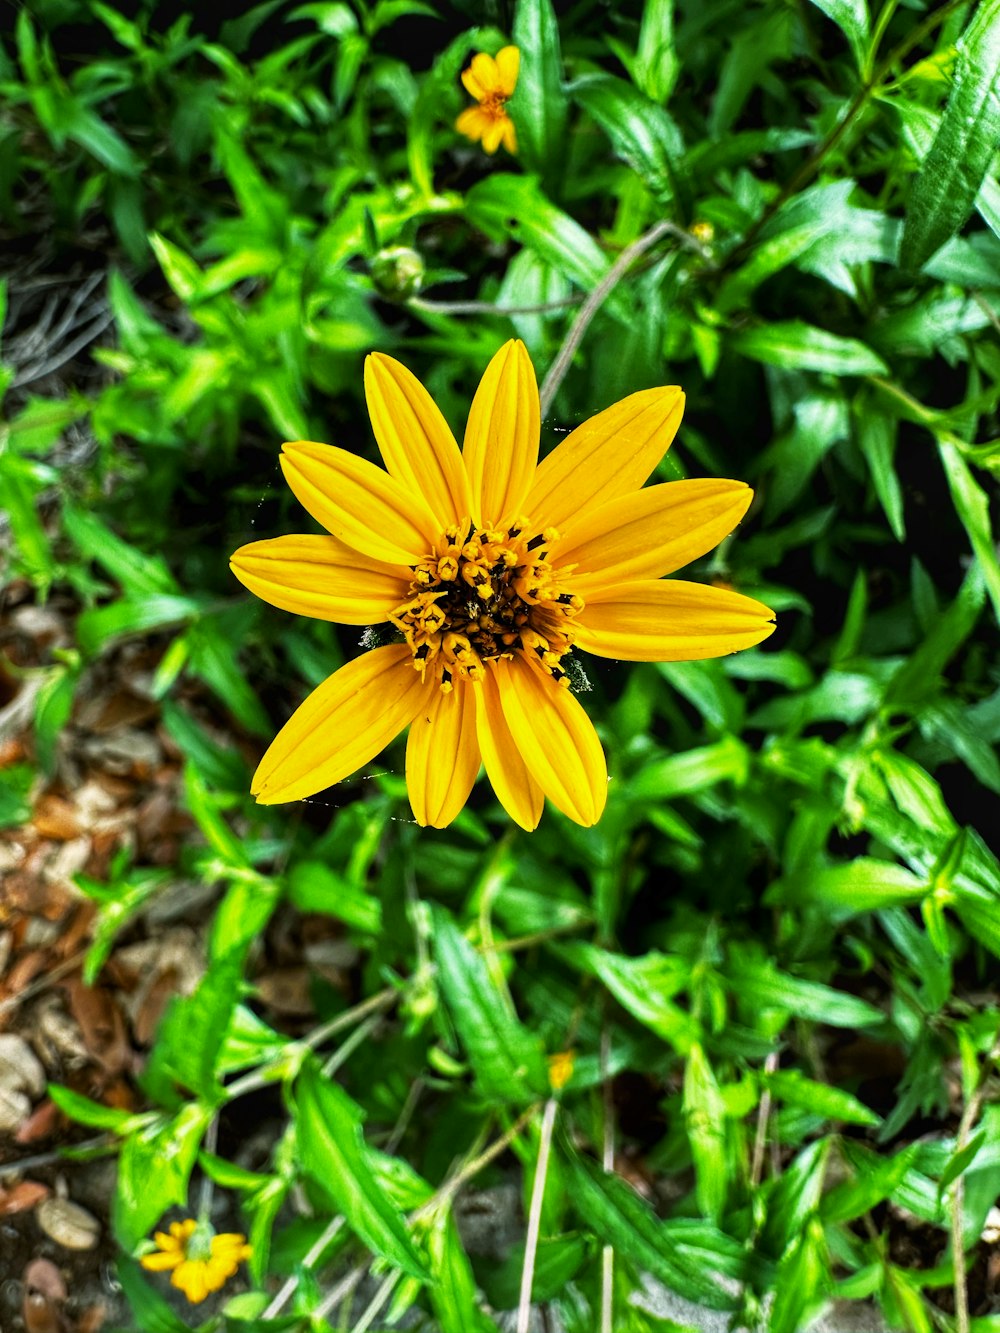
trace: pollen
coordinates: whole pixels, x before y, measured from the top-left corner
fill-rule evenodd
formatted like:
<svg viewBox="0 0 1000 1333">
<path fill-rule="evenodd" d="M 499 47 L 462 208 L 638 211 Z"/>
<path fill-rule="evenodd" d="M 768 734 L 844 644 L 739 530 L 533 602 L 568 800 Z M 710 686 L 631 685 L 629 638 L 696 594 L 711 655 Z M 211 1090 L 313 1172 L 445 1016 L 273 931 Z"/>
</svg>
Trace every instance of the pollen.
<svg viewBox="0 0 1000 1333">
<path fill-rule="evenodd" d="M 570 680 L 561 660 L 572 650 L 575 619 L 584 608 L 583 600 L 571 590 L 572 569 L 555 569 L 549 560 L 550 549 L 560 536 L 553 527 L 535 533 L 526 519 L 519 519 L 505 530 L 489 526 L 478 528 L 469 519 L 447 529 L 426 559 L 413 566 L 409 598 L 389 613 L 388 619 L 401 632 L 413 655 L 413 666 L 424 678 L 429 670 L 447 694 L 457 679 L 483 680 L 487 661 L 529 654 L 557 684 L 568 687 Z"/>
</svg>

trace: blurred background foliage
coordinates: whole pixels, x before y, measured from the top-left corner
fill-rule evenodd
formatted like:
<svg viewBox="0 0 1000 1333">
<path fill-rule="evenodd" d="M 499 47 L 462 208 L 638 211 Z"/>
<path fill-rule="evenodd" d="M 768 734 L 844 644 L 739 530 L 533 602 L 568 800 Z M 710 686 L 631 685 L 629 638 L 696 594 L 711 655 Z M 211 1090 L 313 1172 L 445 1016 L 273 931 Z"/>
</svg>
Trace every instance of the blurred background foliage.
<svg viewBox="0 0 1000 1333">
<path fill-rule="evenodd" d="M 1000 868 L 989 844 L 1000 786 L 999 568 L 990 514 L 999 459 L 1000 191 L 993 159 L 1000 134 L 1000 8 L 995 0 L 647 0 L 646 4 L 270 0 L 223 21 L 208 8 L 34 0 L 0 40 L 0 237 L 8 272 L 0 462 L 7 595 L 72 605 L 75 642 L 38 666 L 32 757 L 0 771 L 0 814 L 13 827 L 59 768 L 89 684 L 139 641 L 153 654 L 148 694 L 185 767 L 180 800 L 194 822 L 173 866 L 152 868 L 126 855 L 78 887 L 99 904 L 89 980 L 174 876 L 216 887 L 202 981 L 171 1002 L 142 1075 L 140 1111 L 55 1091 L 70 1117 L 111 1134 L 120 1165 L 113 1217 L 123 1283 L 142 1329 L 185 1326 L 129 1255 L 206 1173 L 235 1202 L 254 1247 L 246 1291 L 226 1296 L 231 1327 L 262 1329 L 333 1317 L 329 1293 L 376 1261 L 375 1293 L 335 1326 L 492 1330 L 518 1305 L 525 1236 L 487 1260 L 456 1223 L 461 1187 L 516 1181 L 528 1216 L 548 1092 L 544 1053 L 574 1052 L 544 1176 L 533 1294 L 570 1333 L 678 1327 L 629 1301 L 647 1272 L 678 1296 L 778 1333 L 793 1333 L 832 1300 L 876 1302 L 893 1328 L 1000 1328 L 986 1281 L 963 1278 L 985 1267 L 983 1234 L 1000 1180 L 1000 1108 L 994 1103 Z M 236 587 L 226 557 L 242 542 L 304 527 L 276 467 L 283 438 L 321 439 L 375 457 L 361 390 L 365 352 L 390 351 L 421 376 L 456 431 L 491 352 L 516 334 L 544 378 L 581 306 L 625 249 L 667 220 L 601 302 L 545 415 L 542 446 L 627 393 L 666 382 L 684 386 L 688 413 L 657 479 L 716 474 L 749 481 L 758 494 L 742 529 L 688 574 L 757 595 L 778 611 L 778 631 L 763 647 L 717 661 L 659 666 L 588 662 L 589 701 L 613 774 L 605 819 L 584 831 L 549 809 L 534 835 L 512 828 L 484 785 L 446 833 L 410 823 L 400 743 L 361 776 L 297 807 L 257 808 L 247 793 L 255 759 L 304 694 L 356 651 L 356 634 L 273 610 Z M 289 1031 L 263 1006 L 253 983 L 275 921 L 330 917 L 356 959 L 342 988 L 313 979 L 314 1025 Z M 468 57 L 511 42 L 521 47 L 517 155 L 489 158 L 454 132 Z M 251 1168 L 237 1151 L 249 1123 L 266 1112 L 280 1127 Z"/>
</svg>

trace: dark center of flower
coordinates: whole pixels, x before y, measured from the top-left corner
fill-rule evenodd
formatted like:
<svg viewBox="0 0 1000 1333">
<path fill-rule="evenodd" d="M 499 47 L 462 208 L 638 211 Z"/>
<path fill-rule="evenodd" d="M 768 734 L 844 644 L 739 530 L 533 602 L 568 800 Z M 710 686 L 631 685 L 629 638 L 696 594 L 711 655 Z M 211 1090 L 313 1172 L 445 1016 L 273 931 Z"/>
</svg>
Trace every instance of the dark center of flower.
<svg viewBox="0 0 1000 1333">
<path fill-rule="evenodd" d="M 440 679 L 442 690 L 450 691 L 455 677 L 482 680 L 486 661 L 528 653 L 560 684 L 569 685 L 561 660 L 573 645 L 573 620 L 583 609 L 583 600 L 568 590 L 566 572 L 555 569 L 548 560 L 549 549 L 559 536 L 553 528 L 533 534 L 522 519 L 505 531 L 485 527 L 479 530 L 468 520 L 447 529 L 428 557 L 414 566 L 409 599 L 389 614 L 389 620 L 401 631 L 413 654 L 413 666 L 423 674 L 429 670 Z"/>
</svg>

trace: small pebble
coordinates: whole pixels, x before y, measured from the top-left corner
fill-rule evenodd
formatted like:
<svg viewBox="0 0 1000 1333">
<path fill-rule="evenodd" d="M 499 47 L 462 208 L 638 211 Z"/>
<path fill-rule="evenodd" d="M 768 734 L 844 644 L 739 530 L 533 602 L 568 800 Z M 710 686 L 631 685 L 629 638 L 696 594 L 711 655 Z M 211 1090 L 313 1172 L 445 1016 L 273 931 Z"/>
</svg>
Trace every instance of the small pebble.
<svg viewBox="0 0 1000 1333">
<path fill-rule="evenodd" d="M 26 1041 L 15 1034 L 0 1034 L 0 1087 L 28 1092 L 35 1098 L 44 1092 L 46 1081 L 44 1068 Z"/>
<path fill-rule="evenodd" d="M 58 1198 L 48 1198 L 40 1203 L 37 1210 L 37 1217 L 42 1230 L 53 1240 L 65 1248 L 78 1251 L 92 1249 L 99 1243 L 100 1225 L 96 1218 L 84 1208 L 67 1200 Z"/>
</svg>

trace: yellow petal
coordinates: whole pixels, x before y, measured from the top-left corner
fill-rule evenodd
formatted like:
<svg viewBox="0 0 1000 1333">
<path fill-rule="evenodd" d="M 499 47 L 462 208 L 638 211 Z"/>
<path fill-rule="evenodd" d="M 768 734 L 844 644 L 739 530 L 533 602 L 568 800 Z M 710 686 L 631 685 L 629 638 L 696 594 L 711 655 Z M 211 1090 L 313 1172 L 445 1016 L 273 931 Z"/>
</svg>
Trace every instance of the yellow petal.
<svg viewBox="0 0 1000 1333">
<path fill-rule="evenodd" d="M 418 496 L 411 496 L 400 484 L 375 465 L 341 449 L 323 444 L 302 441 L 284 444 L 281 465 L 290 488 L 309 513 L 335 537 L 367 555 L 388 563 L 411 565 L 423 558 L 439 535 L 435 521 Z"/>
<path fill-rule="evenodd" d="M 425 707 L 415 715 L 410 725 L 406 753 L 406 782 L 412 810 L 419 825 L 446 828 L 465 805 L 479 770 L 480 754 L 476 733 L 475 689 L 470 683 L 461 681 L 448 694 L 437 688 Z"/>
<path fill-rule="evenodd" d="M 657 578 L 684 566 L 713 548 L 739 524 L 754 494 L 743 482 L 715 479 L 693 479 L 652 486 L 589 509 L 564 525 L 563 539 L 553 553 L 553 562 L 559 566 L 577 564 L 573 590 L 586 600 L 589 589 L 644 578 Z"/>
<path fill-rule="evenodd" d="M 141 1257 L 140 1264 L 149 1271 L 168 1271 L 174 1269 L 184 1261 L 184 1253 L 179 1249 L 171 1251 L 150 1253 Z"/>
<path fill-rule="evenodd" d="M 567 816 L 585 827 L 595 824 L 603 812 L 607 793 L 607 770 L 603 750 L 589 717 L 570 691 L 557 685 L 551 677 L 519 658 L 511 662 L 499 660 L 497 678 L 504 715 L 516 745 L 528 769 L 547 797 Z"/>
<path fill-rule="evenodd" d="M 488 670 L 483 681 L 474 686 L 477 715 L 478 739 L 487 775 L 499 801 L 510 817 L 525 830 L 532 831 L 537 827 L 544 808 L 544 793 L 530 773 L 514 741 L 503 712 L 496 678 L 492 670 Z"/>
<path fill-rule="evenodd" d="M 392 741 L 426 702 L 437 686 L 429 677 L 426 684 L 412 666 L 412 654 L 406 644 L 377 648 L 346 664 L 314 690 L 286 723 L 264 755 L 251 783 L 251 793 L 264 805 L 301 799 L 342 780 L 371 760 Z"/>
<path fill-rule="evenodd" d="M 471 497 L 467 475 L 458 446 L 443 416 L 421 382 L 401 363 L 383 354 L 373 353 L 366 359 L 364 377 L 366 399 L 374 433 L 388 473 L 413 494 L 421 495 L 442 530 L 471 513 Z"/>
<path fill-rule="evenodd" d="M 593 595 L 574 624 L 576 647 L 600 656 L 633 661 L 684 661 L 717 657 L 758 644 L 774 631 L 773 612 L 755 600 L 735 592 L 677 580 L 641 580 L 606 588 Z"/>
<path fill-rule="evenodd" d="M 487 91 L 476 76 L 471 66 L 462 72 L 461 79 L 468 93 L 478 102 L 484 100 L 487 96 Z"/>
<path fill-rule="evenodd" d="M 469 67 L 473 78 L 484 91 L 485 96 L 501 92 L 500 76 L 497 65 L 492 56 L 486 53 L 477 53 L 473 58 Z"/>
<path fill-rule="evenodd" d="M 505 125 L 508 119 L 505 114 L 492 117 L 489 126 L 483 134 L 482 143 L 484 151 L 492 155 L 497 151 L 504 137 Z"/>
<path fill-rule="evenodd" d="M 515 126 L 512 119 L 506 115 L 503 122 L 503 144 L 508 153 L 515 156 L 517 152 L 517 142 Z"/>
<path fill-rule="evenodd" d="M 208 1295 L 209 1289 L 205 1280 L 205 1265 L 200 1261 L 192 1261 L 188 1260 L 175 1270 L 170 1283 L 183 1292 L 189 1302 L 193 1304 L 201 1303 Z"/>
<path fill-rule="evenodd" d="M 540 426 L 540 410 L 535 372 L 524 344 L 517 339 L 505 344 L 492 359 L 477 389 L 470 411 L 465 437 L 463 454 L 472 489 L 473 517 L 478 524 L 500 524 L 519 515 L 537 463 Z"/>
<path fill-rule="evenodd" d="M 250 543 L 235 551 L 229 563 L 234 574 L 250 591 L 272 605 L 295 613 L 352 625 L 369 625 L 385 621 L 387 613 L 407 598 L 412 573 L 406 566 L 377 562 L 330 536 L 308 535 L 289 535 Z"/>
<path fill-rule="evenodd" d="M 455 128 L 461 133 L 474 141 L 479 141 L 491 123 L 491 118 L 477 106 L 466 108 L 455 121 Z"/>
<path fill-rule="evenodd" d="M 510 97 L 514 92 L 518 78 L 520 55 L 519 48 L 511 45 L 503 48 L 498 52 L 495 61 L 497 67 L 500 89 L 504 97 Z"/>
<path fill-rule="evenodd" d="M 525 503 L 526 513 L 537 523 L 560 528 L 585 509 L 641 488 L 672 442 L 683 414 L 684 393 L 673 386 L 639 391 L 582 423 L 540 463 Z"/>
</svg>

